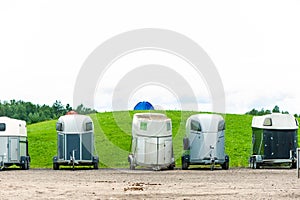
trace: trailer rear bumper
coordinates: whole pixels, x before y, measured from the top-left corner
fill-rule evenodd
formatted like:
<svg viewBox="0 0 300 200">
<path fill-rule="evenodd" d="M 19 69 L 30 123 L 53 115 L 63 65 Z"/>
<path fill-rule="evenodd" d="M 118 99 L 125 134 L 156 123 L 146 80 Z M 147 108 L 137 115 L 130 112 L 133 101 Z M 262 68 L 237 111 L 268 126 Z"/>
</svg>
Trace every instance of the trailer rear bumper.
<svg viewBox="0 0 300 200">
<path fill-rule="evenodd" d="M 213 165 L 211 166 L 217 165 L 221 165 L 222 169 L 229 169 L 229 156 L 227 155 L 226 154 L 224 159 L 214 158 L 195 159 L 190 159 L 190 155 L 183 155 L 182 158 L 182 169 L 185 170 L 191 165 Z"/>
<path fill-rule="evenodd" d="M 128 157 L 128 161 L 130 165 L 130 169 L 133 170 L 134 170 L 136 166 L 146 167 L 147 168 L 151 168 L 156 171 L 158 171 L 162 169 L 166 169 L 173 170 L 175 167 L 175 161 L 174 157 L 172 157 L 171 162 L 161 163 L 155 163 L 157 164 L 141 162 L 136 161 L 135 156 L 132 154 L 131 153 Z"/>
<path fill-rule="evenodd" d="M 1 169 L 15 165 L 20 167 L 25 170 L 28 170 L 30 168 L 30 164 L 31 160 L 30 156 L 22 156 L 21 155 L 20 160 L 10 161 L 12 160 L 8 161 L 4 161 L 2 156 L 2 160 L 0 160 L 0 169 Z"/>
<path fill-rule="evenodd" d="M 206 160 L 197 160 L 191 161 L 190 160 L 189 165 L 211 165 L 212 163 L 216 164 L 220 164 L 220 165 L 225 163 L 226 162 L 225 159 L 220 159 L 208 160 L 204 159 Z"/>
<path fill-rule="evenodd" d="M 276 164 L 287 163 L 291 163 L 294 161 L 291 159 L 264 159 L 266 160 L 262 160 L 261 163 L 270 164 Z"/>
<path fill-rule="evenodd" d="M 261 165 L 262 166 L 274 166 L 284 164 L 291 165 L 291 169 L 292 168 L 294 167 L 296 162 L 296 158 L 284 159 L 264 159 L 262 155 L 252 155 L 249 160 L 249 164 L 251 168 L 255 169 L 259 169 Z"/>
<path fill-rule="evenodd" d="M 55 169 L 59 169 L 59 166 L 74 166 L 72 165 L 79 166 L 94 166 L 95 169 L 99 169 L 98 168 L 99 159 L 98 156 L 93 156 L 93 159 L 91 160 L 76 160 L 75 159 L 74 164 L 72 160 L 68 160 L 58 159 L 57 155 L 56 157 L 55 155 L 53 158 L 53 168 Z"/>
</svg>

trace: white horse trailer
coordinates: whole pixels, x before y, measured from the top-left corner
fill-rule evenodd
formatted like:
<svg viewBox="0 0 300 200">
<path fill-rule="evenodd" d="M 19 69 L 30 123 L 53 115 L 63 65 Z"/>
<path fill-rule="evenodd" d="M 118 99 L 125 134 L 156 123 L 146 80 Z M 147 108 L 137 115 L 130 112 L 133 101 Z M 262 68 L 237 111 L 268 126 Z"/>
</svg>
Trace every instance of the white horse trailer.
<svg viewBox="0 0 300 200">
<path fill-rule="evenodd" d="M 150 167 L 154 170 L 159 170 L 163 168 L 174 169 L 175 165 L 174 157 L 173 153 L 172 136 L 172 128 L 171 119 L 167 118 L 165 114 L 151 113 L 139 113 L 134 115 L 132 125 L 132 133 L 131 154 L 127 157 L 130 164 L 130 169 L 135 169 L 136 166 Z"/>
<path fill-rule="evenodd" d="M 229 167 L 229 156 L 225 154 L 225 122 L 222 116 L 215 114 L 197 114 L 191 116 L 187 119 L 186 126 L 186 137 L 183 139 L 184 153 L 182 157 L 182 169 L 188 169 L 189 165 L 211 165 L 211 169 L 213 169 L 215 164 L 221 164 L 222 168 L 227 170 Z"/>
<path fill-rule="evenodd" d="M 28 151 L 28 144 L 27 135 L 26 122 L 22 120 L 19 120 L 6 117 L 0 117 L 0 168 L 8 167 L 12 165 L 16 165 L 20 167 L 25 170 L 29 169 L 30 163 L 30 157 Z"/>
<path fill-rule="evenodd" d="M 298 141 L 297 137 L 298 133 L 298 122 L 293 115 L 287 114 L 274 113 L 269 115 L 259 116 L 253 117 L 252 122 L 252 155 L 249 161 L 250 165 L 253 169 L 257 169 L 261 166 L 265 166 L 269 165 L 271 166 L 284 164 L 285 165 L 289 164 L 291 168 L 296 168 L 296 150 L 298 145 Z"/>
<path fill-rule="evenodd" d="M 88 116 L 76 114 L 71 114 L 69 115 L 61 116 L 56 124 L 57 136 L 57 155 L 53 159 L 53 169 L 58 170 L 61 165 L 70 165 L 74 168 L 75 165 L 88 165 L 92 166 L 96 169 L 98 169 L 98 164 L 99 160 L 98 157 L 93 155 L 94 149 L 94 127 L 92 119 Z"/>
</svg>

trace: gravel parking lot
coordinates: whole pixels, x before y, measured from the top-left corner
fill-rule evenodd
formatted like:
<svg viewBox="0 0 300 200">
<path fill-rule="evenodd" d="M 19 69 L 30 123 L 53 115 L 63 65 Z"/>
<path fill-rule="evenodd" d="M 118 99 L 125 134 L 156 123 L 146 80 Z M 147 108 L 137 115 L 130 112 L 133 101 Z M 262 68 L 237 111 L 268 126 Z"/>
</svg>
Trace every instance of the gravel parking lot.
<svg viewBox="0 0 300 200">
<path fill-rule="evenodd" d="M 260 170 L 244 169 L 216 170 L 212 171 L 204 169 L 193 169 L 185 171 L 181 170 L 165 171 L 155 171 L 142 169 L 138 169 L 133 171 L 125 169 L 113 169 L 85 170 L 75 169 L 74 171 L 67 169 L 55 171 L 50 169 L 31 169 L 27 171 L 8 169 L 0 172 L 0 178 L 1 188 L 0 199 L 106 199 L 210 199 L 300 199 L 300 179 L 297 178 L 296 170 L 284 169 L 258 169 Z"/>
</svg>

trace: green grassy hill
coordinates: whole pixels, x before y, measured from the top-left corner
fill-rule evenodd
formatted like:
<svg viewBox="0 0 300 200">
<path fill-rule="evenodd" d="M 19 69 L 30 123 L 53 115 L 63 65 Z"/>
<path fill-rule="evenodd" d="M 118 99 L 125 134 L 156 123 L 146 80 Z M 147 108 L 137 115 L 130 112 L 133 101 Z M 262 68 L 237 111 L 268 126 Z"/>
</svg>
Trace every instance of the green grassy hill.
<svg viewBox="0 0 300 200">
<path fill-rule="evenodd" d="M 100 167 L 121 168 L 127 168 L 128 166 L 127 158 L 130 150 L 131 136 L 131 127 L 132 117 L 135 112 L 131 111 L 125 112 L 112 112 L 100 113 L 91 115 L 95 126 L 95 154 L 98 154 L 100 162 Z M 226 152 L 230 157 L 230 167 L 244 167 L 248 166 L 248 160 L 251 153 L 251 124 L 252 116 L 246 115 L 227 114 L 223 116 L 226 122 L 226 131 L 225 135 L 226 145 Z M 52 157 L 56 155 L 57 148 L 56 143 L 57 138 L 55 127 L 56 120 L 55 120 L 29 125 L 28 126 L 29 151 L 31 158 L 31 167 L 40 168 L 52 168 Z M 172 119 L 173 135 L 173 145 L 177 168 L 181 166 L 181 156 L 183 151 L 182 144 L 182 139 L 185 134 L 185 122 L 188 117 L 197 112 L 179 111 L 161 111 Z"/>
</svg>

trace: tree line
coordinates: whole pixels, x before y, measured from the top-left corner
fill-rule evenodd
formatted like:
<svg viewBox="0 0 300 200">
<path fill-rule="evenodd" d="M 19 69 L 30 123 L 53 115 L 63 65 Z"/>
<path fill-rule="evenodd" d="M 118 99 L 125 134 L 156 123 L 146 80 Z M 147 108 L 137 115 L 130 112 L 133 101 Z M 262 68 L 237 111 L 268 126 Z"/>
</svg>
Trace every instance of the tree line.
<svg viewBox="0 0 300 200">
<path fill-rule="evenodd" d="M 23 120 L 24 120 L 29 124 L 40 122 L 53 119 L 57 119 L 61 116 L 74 109 L 69 105 L 71 104 L 66 104 L 65 106 L 61 103 L 62 102 L 57 100 L 51 105 L 53 106 L 45 105 L 33 104 L 33 103 L 20 100 L 16 101 L 17 100 L 12 100 L 8 101 L 0 102 L 0 116 L 6 116 L 12 118 Z M 81 103 L 76 109 L 73 110 L 80 114 L 85 114 L 96 113 L 97 111 L 93 109 L 88 108 L 84 107 Z"/>
<path fill-rule="evenodd" d="M 269 114 L 274 113 L 290 114 L 289 113 L 288 111 L 280 111 L 279 105 L 278 107 L 277 105 L 271 110 L 264 110 L 264 108 L 260 109 L 262 110 L 257 110 L 253 108 L 251 111 L 244 113 L 246 114 L 258 116 Z M 296 114 L 293 116 L 298 117 L 298 115 Z"/>
</svg>

